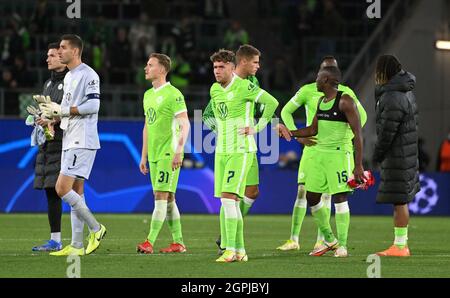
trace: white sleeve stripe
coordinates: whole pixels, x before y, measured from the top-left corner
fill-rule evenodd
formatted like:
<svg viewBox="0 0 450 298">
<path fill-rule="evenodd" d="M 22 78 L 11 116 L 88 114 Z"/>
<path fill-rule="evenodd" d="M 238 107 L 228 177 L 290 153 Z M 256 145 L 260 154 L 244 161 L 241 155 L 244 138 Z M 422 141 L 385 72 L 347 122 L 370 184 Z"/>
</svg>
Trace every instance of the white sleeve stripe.
<svg viewBox="0 0 450 298">
<path fill-rule="evenodd" d="M 264 92 L 264 90 L 261 90 L 258 94 L 255 100 L 255 103 L 257 103 L 259 99 Z"/>
<path fill-rule="evenodd" d="M 297 107 L 298 107 L 302 106 L 300 105 L 295 101 L 295 97 L 294 97 L 289 101 L 292 103 Z"/>
<path fill-rule="evenodd" d="M 179 111 L 174 114 L 176 116 L 184 112 L 187 112 L 187 109 L 182 109 L 184 110 Z"/>
</svg>

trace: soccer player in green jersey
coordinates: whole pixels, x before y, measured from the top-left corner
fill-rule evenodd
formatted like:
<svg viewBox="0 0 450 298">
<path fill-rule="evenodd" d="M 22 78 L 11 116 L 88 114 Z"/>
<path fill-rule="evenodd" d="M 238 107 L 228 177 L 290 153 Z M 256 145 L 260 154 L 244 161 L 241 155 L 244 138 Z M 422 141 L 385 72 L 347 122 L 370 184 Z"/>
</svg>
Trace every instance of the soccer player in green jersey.
<svg viewBox="0 0 450 298">
<path fill-rule="evenodd" d="M 352 172 L 356 181 L 360 182 L 364 180 L 364 170 L 362 164 L 362 153 L 363 145 L 360 116 L 354 99 L 344 92 L 338 90 L 341 74 L 339 68 L 332 66 L 328 66 L 320 69 L 316 80 L 317 90 L 323 92 L 324 96 L 319 99 L 317 110 L 311 125 L 305 128 L 291 131 L 293 137 L 307 138 L 315 135 L 317 140 L 312 153 L 304 160 L 308 173 L 305 178 L 306 198 L 308 203 L 311 207 L 311 212 L 318 227 L 324 236 L 324 240 L 322 244 L 314 249 L 309 255 L 320 256 L 331 250 L 335 250 L 335 257 L 347 257 L 347 241 L 350 218 L 347 196 L 353 190 L 346 184 Z M 336 212 L 336 226 L 338 239 L 336 239 L 331 229 L 328 216 L 328 212 L 321 199 L 323 193 L 329 193 L 335 202 Z M 352 155 L 355 148 L 355 157 Z"/>
<path fill-rule="evenodd" d="M 298 141 L 305 146 L 303 150 L 302 157 L 300 163 L 298 177 L 298 188 L 297 197 L 294 205 L 292 217 L 290 239 L 276 249 L 280 250 L 297 250 L 300 248 L 299 239 L 300 230 L 306 213 L 307 204 L 305 186 L 305 178 L 309 171 L 305 166 L 306 161 L 311 154 L 317 141 L 313 136 L 312 138 L 297 138 Z M 288 129 L 293 130 L 297 129 L 292 115 L 300 106 L 305 106 L 306 118 L 306 126 L 312 125 L 311 124 L 317 109 L 318 102 L 320 97 L 324 96 L 323 92 L 318 91 L 316 81 L 300 88 L 288 103 L 282 108 L 281 116 Z M 349 87 L 339 84 L 337 89 L 344 92 L 354 100 L 360 116 L 361 123 L 363 127 L 367 119 L 367 114 L 363 107 L 360 103 L 355 94 Z M 331 197 L 329 193 L 324 193 L 321 199 L 326 209 L 328 221 L 330 219 L 331 211 Z M 339 67 L 336 60 L 333 56 L 327 56 L 322 59 L 320 69 L 329 66 Z M 324 239 L 322 232 L 318 228 L 317 240 L 314 248 L 320 247 Z M 340 218 L 338 214 L 336 218 Z"/>
<path fill-rule="evenodd" d="M 152 82 L 153 87 L 145 92 L 143 102 L 145 121 L 143 131 L 143 143 L 140 170 L 142 174 L 147 175 L 150 168 L 150 175 L 155 201 L 150 228 L 147 240 L 137 246 L 137 251 L 143 253 L 153 253 L 154 244 L 166 218 L 174 241 L 169 247 L 159 250 L 163 253 L 182 253 L 186 251 L 183 239 L 179 211 L 175 199 L 175 194 L 183 158 L 183 149 L 189 132 L 190 126 L 184 97 L 179 90 L 166 81 L 166 76 L 170 70 L 171 62 L 170 58 L 164 54 L 152 53 L 145 68 L 145 78 Z"/>
<path fill-rule="evenodd" d="M 259 62 L 261 53 L 258 49 L 250 45 L 241 45 L 236 52 L 236 66 L 234 71 L 236 75 L 243 79 L 247 79 L 255 85 L 260 87 L 259 82 L 255 75 L 260 66 Z M 251 165 L 247 177 L 244 197 L 240 200 L 240 207 L 242 216 L 246 216 L 259 194 L 259 170 L 256 151 L 251 155 Z M 219 248 L 219 254 L 224 252 L 226 244 L 226 235 L 222 233 L 216 241 Z M 207 125 L 213 120 L 206 119 L 213 116 L 212 109 L 212 104 L 211 100 L 205 110 L 204 116 L 204 120 Z M 263 110 L 263 106 L 260 104 L 255 104 L 255 114 Z M 223 226 L 224 217 L 222 213 L 220 220 Z"/>
<path fill-rule="evenodd" d="M 236 53 L 236 65 L 235 74 L 244 79 L 248 80 L 258 87 L 260 86 L 259 82 L 255 75 L 260 67 L 260 51 L 251 45 L 241 45 Z M 254 152 L 251 157 L 251 164 L 246 181 L 245 194 L 240 203 L 240 208 L 243 216 L 247 215 L 251 207 L 259 195 L 259 170 L 257 156 L 256 152 Z M 261 109 L 261 104 L 255 104 L 255 113 L 263 110 L 263 106 Z"/>
<path fill-rule="evenodd" d="M 210 93 L 216 125 L 217 137 L 215 153 L 215 196 L 221 198 L 221 215 L 224 219 L 221 223 L 221 233 L 226 236 L 226 251 L 215 261 L 220 262 L 247 261 L 247 257 L 244 244 L 243 221 L 239 201 L 245 194 L 245 186 L 253 155 L 257 150 L 256 144 L 253 134 L 260 132 L 271 120 L 273 114 L 278 105 L 278 101 L 271 95 L 248 80 L 243 79 L 233 73 L 235 60 L 235 54 L 227 50 L 219 50 L 210 57 L 212 62 L 216 81 L 210 89 Z M 255 103 L 265 104 L 263 115 L 257 124 L 253 124 Z"/>
</svg>

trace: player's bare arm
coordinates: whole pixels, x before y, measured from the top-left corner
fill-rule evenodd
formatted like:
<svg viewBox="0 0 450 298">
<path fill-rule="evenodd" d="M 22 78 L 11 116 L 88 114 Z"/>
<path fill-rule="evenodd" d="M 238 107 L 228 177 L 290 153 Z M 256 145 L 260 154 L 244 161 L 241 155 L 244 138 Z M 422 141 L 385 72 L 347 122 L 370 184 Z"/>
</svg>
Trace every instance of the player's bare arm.
<svg viewBox="0 0 450 298">
<path fill-rule="evenodd" d="M 308 138 L 317 135 L 318 131 L 318 124 L 317 115 L 315 115 L 312 124 L 309 126 L 304 128 L 291 131 L 291 133 L 293 137 L 302 138 Z"/>
<path fill-rule="evenodd" d="M 147 143 L 148 145 L 147 138 L 147 126 L 145 123 L 147 122 L 144 122 L 144 125 L 142 135 L 142 141 L 143 139 L 142 148 L 141 159 L 139 167 L 140 168 L 140 172 L 144 175 L 148 174 L 149 171 L 147 166 L 148 152 Z"/>
<path fill-rule="evenodd" d="M 180 129 L 180 136 L 177 143 L 177 147 L 175 153 L 172 163 L 172 169 L 174 170 L 182 166 L 182 154 L 185 143 L 186 143 L 190 128 L 190 123 L 188 117 L 187 112 L 182 112 L 176 116 L 176 120 L 179 125 Z"/>
</svg>

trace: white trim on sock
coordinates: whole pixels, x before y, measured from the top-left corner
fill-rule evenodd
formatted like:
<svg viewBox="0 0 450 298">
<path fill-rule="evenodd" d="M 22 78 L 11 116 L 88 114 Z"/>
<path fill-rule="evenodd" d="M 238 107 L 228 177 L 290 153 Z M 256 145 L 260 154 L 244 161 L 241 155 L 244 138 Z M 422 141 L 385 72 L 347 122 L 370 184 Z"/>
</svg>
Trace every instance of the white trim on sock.
<svg viewBox="0 0 450 298">
<path fill-rule="evenodd" d="M 313 206 L 311 206 L 311 212 L 316 212 L 320 209 L 324 207 L 324 204 L 321 200 L 317 205 Z"/>
<path fill-rule="evenodd" d="M 152 215 L 152 219 L 154 219 L 160 221 L 164 221 L 166 217 L 167 213 L 167 200 L 155 200 L 154 209 Z"/>
<path fill-rule="evenodd" d="M 167 219 L 170 220 L 175 220 L 180 219 L 180 213 L 175 200 L 174 201 L 168 202 L 167 205 Z"/>
<path fill-rule="evenodd" d="M 302 199 L 297 198 L 295 202 L 294 207 L 303 208 L 307 208 L 307 202 L 306 198 L 302 198 Z"/>
<path fill-rule="evenodd" d="M 225 218 L 232 219 L 238 219 L 238 217 L 236 205 L 236 201 L 231 199 L 225 198 L 221 198 L 221 202 L 224 209 Z"/>
<path fill-rule="evenodd" d="M 306 192 L 305 185 L 303 184 L 299 184 L 298 186 L 297 199 L 306 199 Z"/>
<path fill-rule="evenodd" d="M 407 243 L 408 238 L 407 235 L 403 235 L 405 236 L 395 236 L 394 243 L 396 245 L 406 245 Z"/>
<path fill-rule="evenodd" d="M 321 199 L 323 202 L 326 208 L 331 209 L 331 195 L 329 194 L 324 193 L 323 195 L 322 193 Z"/>
<path fill-rule="evenodd" d="M 235 201 L 235 206 L 237 215 L 237 219 L 240 220 L 244 219 L 243 218 L 242 213 L 240 209 L 240 203 L 239 201 Z"/>
<path fill-rule="evenodd" d="M 244 249 L 237 249 L 236 252 L 237 254 L 244 255 L 246 254 L 246 250 Z"/>
<path fill-rule="evenodd" d="M 61 232 L 53 232 L 55 233 L 51 233 L 51 237 L 50 239 L 60 243 L 61 241 Z"/>
<path fill-rule="evenodd" d="M 253 199 L 249 198 L 245 196 L 244 195 L 243 200 L 246 205 L 252 206 L 252 204 L 256 201 Z"/>
<path fill-rule="evenodd" d="M 299 236 L 295 236 L 291 235 L 290 240 L 295 241 L 298 245 L 299 240 Z"/>
<path fill-rule="evenodd" d="M 349 212 L 349 208 L 348 201 L 347 201 L 340 203 L 336 203 L 334 204 L 335 208 L 335 213 L 338 214 L 347 213 Z"/>
</svg>

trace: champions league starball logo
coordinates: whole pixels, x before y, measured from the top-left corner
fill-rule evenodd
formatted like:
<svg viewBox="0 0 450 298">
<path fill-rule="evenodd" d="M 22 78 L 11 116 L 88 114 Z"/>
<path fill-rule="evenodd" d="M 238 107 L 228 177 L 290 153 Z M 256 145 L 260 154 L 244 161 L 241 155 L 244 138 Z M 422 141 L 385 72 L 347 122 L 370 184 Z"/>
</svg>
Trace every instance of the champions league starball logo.
<svg viewBox="0 0 450 298">
<path fill-rule="evenodd" d="M 424 175 L 420 175 L 420 182 L 421 190 L 416 194 L 415 198 L 409 205 L 409 209 L 412 213 L 419 214 L 426 214 L 430 212 L 437 203 L 439 199 L 437 191 L 437 183 L 431 178 L 427 177 Z"/>
</svg>

